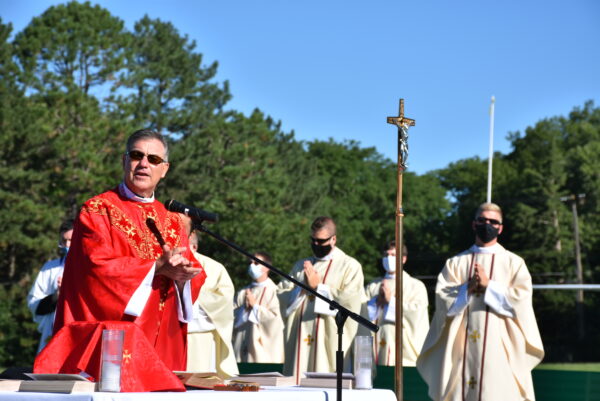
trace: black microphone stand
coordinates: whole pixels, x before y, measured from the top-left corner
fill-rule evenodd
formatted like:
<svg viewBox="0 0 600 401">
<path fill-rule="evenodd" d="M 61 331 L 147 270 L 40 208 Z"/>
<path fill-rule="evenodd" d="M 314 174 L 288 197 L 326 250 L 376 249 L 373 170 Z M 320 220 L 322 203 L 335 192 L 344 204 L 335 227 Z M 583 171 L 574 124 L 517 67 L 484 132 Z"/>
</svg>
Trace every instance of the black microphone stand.
<svg viewBox="0 0 600 401">
<path fill-rule="evenodd" d="M 342 383 L 343 361 L 343 350 L 342 343 L 343 327 L 348 317 L 349 317 L 374 332 L 378 331 L 379 327 L 363 317 L 353 312 L 336 302 L 327 298 L 305 284 L 299 281 L 275 267 L 259 259 L 234 243 L 209 230 L 200 222 L 192 220 L 193 228 L 197 229 L 211 236 L 231 248 L 260 264 L 265 266 L 282 277 L 290 281 L 316 297 L 328 303 L 331 310 L 337 310 L 335 318 L 338 336 L 338 348 L 336 352 L 336 383 L 337 401 L 342 401 Z"/>
</svg>

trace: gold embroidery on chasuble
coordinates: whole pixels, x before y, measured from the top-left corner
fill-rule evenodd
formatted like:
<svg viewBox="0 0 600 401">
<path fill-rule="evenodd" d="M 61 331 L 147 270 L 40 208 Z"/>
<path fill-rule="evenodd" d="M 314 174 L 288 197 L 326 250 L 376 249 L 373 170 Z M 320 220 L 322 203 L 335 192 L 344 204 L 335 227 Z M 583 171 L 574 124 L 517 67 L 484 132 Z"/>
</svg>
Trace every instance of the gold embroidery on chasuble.
<svg viewBox="0 0 600 401">
<path fill-rule="evenodd" d="M 480 338 L 480 334 L 478 330 L 473 330 L 469 336 L 469 338 L 473 343 L 477 342 Z"/>
<path fill-rule="evenodd" d="M 308 346 L 311 346 L 314 341 L 314 340 L 310 334 L 308 334 L 306 338 L 303 341 L 307 343 Z"/>
<path fill-rule="evenodd" d="M 126 348 L 123 353 L 123 363 L 126 364 L 130 362 L 132 355 Z"/>
<path fill-rule="evenodd" d="M 477 384 L 477 381 L 474 376 L 471 376 L 470 381 L 469 379 L 468 383 L 467 383 L 470 388 L 471 389 L 475 389 L 475 385 Z"/>
<path fill-rule="evenodd" d="M 146 225 L 139 227 L 120 209 L 109 201 L 101 198 L 96 198 L 89 202 L 89 204 L 83 207 L 91 213 L 108 216 L 111 225 L 123 233 L 125 238 L 129 244 L 136 252 L 136 256 L 142 259 L 151 260 L 157 259 L 162 253 L 162 249 L 156 237 Z M 168 213 L 163 221 L 159 219 L 158 214 L 152 205 L 139 204 L 138 206 L 144 222 L 148 219 L 154 220 L 155 224 L 167 244 L 172 248 L 179 246 L 181 241 L 179 233 L 180 223 L 180 219 L 176 214 Z"/>
</svg>

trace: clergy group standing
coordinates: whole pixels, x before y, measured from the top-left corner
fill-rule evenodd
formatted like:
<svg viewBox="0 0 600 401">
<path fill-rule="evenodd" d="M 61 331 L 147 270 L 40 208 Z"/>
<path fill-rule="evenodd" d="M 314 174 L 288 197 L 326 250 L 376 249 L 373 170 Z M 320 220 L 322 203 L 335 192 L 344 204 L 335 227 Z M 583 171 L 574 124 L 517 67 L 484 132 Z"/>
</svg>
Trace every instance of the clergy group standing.
<svg viewBox="0 0 600 401">
<path fill-rule="evenodd" d="M 70 250 L 67 256 L 44 265 L 28 297 L 28 304 L 40 326 L 42 348 L 54 322 L 54 333 L 74 322 L 127 321 L 139 327 L 166 367 L 171 370 L 214 371 L 225 379 L 238 374 L 237 362 L 284 363 L 284 374 L 294 376 L 298 384 L 303 371 L 330 372 L 336 371 L 337 331 L 335 312 L 327 303 L 285 279 L 277 285 L 268 277 L 269 269 L 252 261 L 247 269 L 253 283 L 236 293 L 225 266 L 198 252 L 197 238 L 190 228 L 190 220 L 169 211 L 154 198 L 154 190 L 169 168 L 167 143 L 160 133 L 150 130 L 138 130 L 129 137 L 122 160 L 124 180 L 115 188 L 92 198 L 84 204 L 72 228 L 61 230 L 61 246 Z M 475 233 L 475 245 L 447 261 L 437 280 L 435 313 L 429 329 L 427 292 L 422 282 L 403 272 L 403 366 L 416 366 L 429 387 L 429 396 L 436 401 L 481 400 L 535 400 L 531 372 L 545 354 L 532 307 L 532 282 L 524 260 L 501 246 L 496 239 L 503 229 L 501 208 L 487 202 L 478 208 L 472 226 Z M 376 334 L 360 330 L 363 335 L 374 335 L 375 364 L 395 366 L 395 243 L 386 248 L 381 262 L 386 274 L 365 287 L 362 265 L 337 247 L 337 226 L 331 217 L 317 217 L 310 226 L 311 255 L 294 263 L 290 276 L 355 313 L 362 313 L 381 328 Z M 350 368 L 352 346 L 359 324 L 350 318 L 345 322 L 342 340 L 345 370 Z M 51 352 L 42 352 L 35 363 L 39 372 L 52 358 Z M 51 308 L 55 295 L 60 288 L 55 318 Z M 254 256 L 270 265 L 270 257 L 262 252 Z"/>
</svg>

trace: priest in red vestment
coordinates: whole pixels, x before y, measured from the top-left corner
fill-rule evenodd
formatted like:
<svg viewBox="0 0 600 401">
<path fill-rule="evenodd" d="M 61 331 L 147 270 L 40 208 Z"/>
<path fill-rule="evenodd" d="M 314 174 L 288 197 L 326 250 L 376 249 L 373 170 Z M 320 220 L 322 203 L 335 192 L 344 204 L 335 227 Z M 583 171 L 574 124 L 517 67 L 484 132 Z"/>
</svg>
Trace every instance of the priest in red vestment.
<svg viewBox="0 0 600 401">
<path fill-rule="evenodd" d="M 140 327 L 167 367 L 173 370 L 185 370 L 187 322 L 192 319 L 192 306 L 206 277 L 204 271 L 189 249 L 187 235 L 179 215 L 168 211 L 154 196 L 155 187 L 168 171 L 168 146 L 161 134 L 150 130 L 139 130 L 130 136 L 123 159 L 124 181 L 117 187 L 90 199 L 84 204 L 75 224 L 71 247 L 66 262 L 54 326 L 54 333 L 73 321 L 130 321 Z"/>
</svg>

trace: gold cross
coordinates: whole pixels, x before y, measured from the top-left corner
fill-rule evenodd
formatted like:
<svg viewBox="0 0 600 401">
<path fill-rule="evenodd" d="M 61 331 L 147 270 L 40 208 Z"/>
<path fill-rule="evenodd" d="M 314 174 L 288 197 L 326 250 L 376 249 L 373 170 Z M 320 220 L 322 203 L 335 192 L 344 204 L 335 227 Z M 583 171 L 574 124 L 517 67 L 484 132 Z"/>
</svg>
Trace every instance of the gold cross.
<svg viewBox="0 0 600 401">
<path fill-rule="evenodd" d="M 415 126 L 415 120 L 404 117 L 404 99 L 400 99 L 399 112 L 399 116 L 395 117 L 387 117 L 387 123 L 396 125 L 399 129 L 404 125 L 409 126 Z"/>
<path fill-rule="evenodd" d="M 384 340 L 386 339 L 381 339 L 380 343 L 378 344 L 382 347 L 383 347 L 388 343 Z"/>
<path fill-rule="evenodd" d="M 398 130 L 398 167 L 400 175 L 406 167 L 406 163 L 408 156 L 408 128 L 415 125 L 415 120 L 404 117 L 404 100 L 400 98 L 399 116 L 395 117 L 387 117 L 387 122 L 390 124 L 396 125 Z M 400 178 L 398 178 L 399 182 L 399 190 L 401 189 L 401 183 Z M 401 192 L 399 191 L 398 199 L 401 201 Z M 400 207 L 397 213 L 403 214 L 403 213 Z"/>
<path fill-rule="evenodd" d="M 471 340 L 471 341 L 475 343 L 480 338 L 480 334 L 479 334 L 478 330 L 473 330 L 469 337 Z"/>
<path fill-rule="evenodd" d="M 165 307 L 165 303 L 162 299 L 159 304 L 159 311 L 163 311 Z"/>
<path fill-rule="evenodd" d="M 477 380 L 473 377 L 475 376 L 471 376 L 471 377 L 468 383 L 467 383 L 471 389 L 474 389 L 476 384 L 477 384 Z"/>
<path fill-rule="evenodd" d="M 310 346 L 314 340 L 310 334 L 302 341 L 304 341 Z"/>
<path fill-rule="evenodd" d="M 128 350 L 124 350 L 123 357 L 123 362 L 126 363 L 130 362 L 132 355 Z"/>
<path fill-rule="evenodd" d="M 133 227 L 130 226 L 130 227 L 125 230 L 125 232 L 128 236 L 132 236 L 134 235 L 134 231 L 135 231 Z"/>
</svg>

